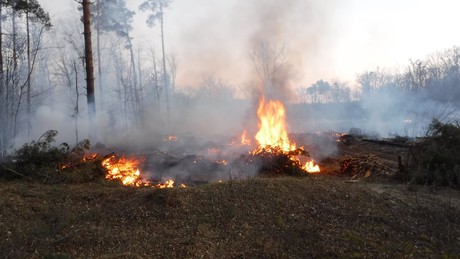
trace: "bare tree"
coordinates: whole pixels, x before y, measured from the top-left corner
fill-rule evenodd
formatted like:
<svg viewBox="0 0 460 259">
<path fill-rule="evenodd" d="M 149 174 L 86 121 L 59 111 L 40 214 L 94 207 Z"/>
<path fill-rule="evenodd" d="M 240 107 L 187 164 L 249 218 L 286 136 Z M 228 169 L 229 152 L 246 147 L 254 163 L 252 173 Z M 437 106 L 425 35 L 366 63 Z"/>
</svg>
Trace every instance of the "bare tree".
<svg viewBox="0 0 460 259">
<path fill-rule="evenodd" d="M 41 48 L 41 41 L 45 28 L 51 27 L 47 13 L 39 6 L 36 0 L 20 0 L 16 1 L 0 1 L 1 13 L 5 14 L 0 17 L 0 28 L 1 33 L 0 44 L 0 68 L 1 66 L 0 98 L 2 105 L 2 111 L 0 115 L 1 135 L 1 149 L 3 154 L 7 145 L 10 145 L 21 127 L 21 123 L 25 118 L 29 135 L 31 126 L 30 122 L 31 118 L 31 102 L 32 96 L 31 77 L 36 59 Z M 24 98 L 26 101 L 26 116 L 23 115 Z M 5 27 L 3 21 L 11 18 L 11 24 L 7 23 Z M 22 29 L 21 22 L 25 22 L 25 33 Z M 4 33 L 4 27 L 10 32 Z M 25 20 L 22 19 L 25 12 Z"/>
<path fill-rule="evenodd" d="M 167 59 L 169 67 L 170 80 L 171 90 L 171 95 L 173 95 L 175 91 L 175 82 L 177 74 L 177 63 L 176 56 L 172 54 L 167 58 Z"/>
<path fill-rule="evenodd" d="M 129 69 L 130 83 L 126 82 L 126 86 L 130 87 L 129 92 L 132 92 L 135 99 L 132 103 L 135 110 L 133 114 L 138 120 L 141 116 L 142 98 L 143 100 L 141 81 L 139 73 L 142 68 L 135 68 L 140 64 L 137 64 L 133 41 L 131 36 L 133 17 L 136 12 L 129 10 L 126 6 L 126 0 L 97 0 L 95 12 L 96 12 L 94 23 L 98 34 L 97 38 L 99 42 L 100 34 L 104 32 L 109 33 L 113 33 L 119 38 L 123 40 L 124 48 L 129 51 L 130 63 Z M 98 68 L 101 62 L 100 47 L 98 47 Z M 102 84 L 102 80 L 98 81 Z"/>
<path fill-rule="evenodd" d="M 50 29 L 52 25 L 51 24 L 49 14 L 42 9 L 37 0 L 18 0 L 14 8 L 20 12 L 24 12 L 26 17 L 27 56 L 27 96 L 26 100 L 27 108 L 27 123 L 28 135 L 30 138 L 32 124 L 31 126 L 31 75 L 33 71 L 31 56 L 30 22 L 38 22 L 43 25 L 43 29 Z"/>
<path fill-rule="evenodd" d="M 280 71 L 286 63 L 286 57 L 285 50 L 284 46 L 280 48 L 276 47 L 276 46 L 265 41 L 260 41 L 252 51 L 251 56 L 255 69 L 261 81 L 260 91 L 265 94 L 273 94 L 274 86 L 280 75 Z"/>
<path fill-rule="evenodd" d="M 153 70 L 151 75 L 152 81 L 151 79 L 154 96 L 154 101 L 156 104 L 157 111 L 159 112 L 161 107 L 160 102 L 162 89 L 160 84 L 159 81 L 159 71 L 157 65 L 156 54 L 154 49 L 152 49 L 151 52 L 153 66 Z"/>
<path fill-rule="evenodd" d="M 75 53 L 73 54 L 69 54 L 66 48 L 60 48 L 59 51 L 60 55 L 53 65 L 54 74 L 59 83 L 65 85 L 67 90 L 66 92 L 69 92 L 71 96 L 69 102 L 73 103 L 72 112 L 71 116 L 74 118 L 75 124 L 75 136 L 76 142 L 74 143 L 79 143 L 79 130 L 78 132 L 80 108 L 79 104 L 80 100 L 80 73 L 84 68 L 84 64 L 81 57 L 83 56 L 78 48 L 74 49 Z M 73 41 L 69 44 L 73 45 Z"/>
<path fill-rule="evenodd" d="M 170 106 L 170 90 L 168 84 L 168 79 L 166 65 L 165 45 L 164 36 L 164 9 L 170 5 L 171 1 L 169 0 L 146 0 L 138 7 L 143 11 L 148 11 L 151 13 L 148 15 L 147 24 L 150 26 L 154 26 L 158 20 L 160 23 L 161 36 L 162 56 L 163 78 L 163 82 L 165 91 L 166 103 L 166 107 L 168 115 L 166 116 L 169 122 Z"/>
</svg>

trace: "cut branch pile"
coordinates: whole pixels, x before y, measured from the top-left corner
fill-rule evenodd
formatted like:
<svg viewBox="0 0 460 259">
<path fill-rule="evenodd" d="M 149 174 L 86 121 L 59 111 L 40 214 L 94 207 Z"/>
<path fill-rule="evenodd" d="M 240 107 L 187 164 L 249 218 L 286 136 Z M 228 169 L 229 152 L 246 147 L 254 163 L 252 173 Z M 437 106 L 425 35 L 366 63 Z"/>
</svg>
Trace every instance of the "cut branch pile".
<svg viewBox="0 0 460 259">
<path fill-rule="evenodd" d="M 377 156 L 372 154 L 368 155 L 362 154 L 357 154 L 350 157 L 348 156 L 344 158 L 339 161 L 340 165 L 339 173 L 351 176 L 360 176 L 369 177 L 373 175 L 387 176 L 392 174 L 392 170 L 390 169 L 381 162 Z"/>
<path fill-rule="evenodd" d="M 260 175 L 282 175 L 299 176 L 306 175 L 299 160 L 295 156 L 309 156 L 308 152 L 303 149 L 297 149 L 293 151 L 285 152 L 278 147 L 268 147 L 264 148 L 261 148 L 250 154 L 241 156 L 233 162 L 233 167 L 237 166 L 243 170 L 246 170 L 250 168 L 255 168 Z"/>
</svg>

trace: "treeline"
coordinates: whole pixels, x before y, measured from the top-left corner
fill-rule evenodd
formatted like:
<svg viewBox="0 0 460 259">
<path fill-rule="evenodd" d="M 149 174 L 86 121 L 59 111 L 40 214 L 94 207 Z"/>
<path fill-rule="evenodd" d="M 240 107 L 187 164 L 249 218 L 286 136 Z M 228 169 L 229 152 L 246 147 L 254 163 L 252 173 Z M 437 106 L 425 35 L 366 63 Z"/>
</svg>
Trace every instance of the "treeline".
<svg viewBox="0 0 460 259">
<path fill-rule="evenodd" d="M 451 103 L 457 107 L 460 106 L 460 47 L 453 47 L 444 51 L 438 52 L 430 55 L 424 59 L 416 60 L 410 60 L 408 65 L 403 69 L 382 69 L 378 68 L 372 71 L 367 71 L 359 75 L 356 80 L 356 91 L 352 91 L 350 87 L 347 83 L 335 81 L 331 82 L 320 80 L 309 86 L 300 88 L 301 100 L 306 103 L 321 103 L 348 102 L 363 99 L 381 93 L 390 93 L 397 97 L 408 95 L 414 95 L 422 97 L 433 102 L 446 103 Z"/>
</svg>

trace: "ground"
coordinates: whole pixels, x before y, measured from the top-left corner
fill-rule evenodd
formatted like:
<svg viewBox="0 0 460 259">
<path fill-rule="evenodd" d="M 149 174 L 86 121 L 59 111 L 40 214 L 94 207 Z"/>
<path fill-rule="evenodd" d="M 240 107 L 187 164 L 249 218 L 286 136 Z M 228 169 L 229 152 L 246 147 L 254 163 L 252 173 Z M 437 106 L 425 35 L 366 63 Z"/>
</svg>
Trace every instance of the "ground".
<svg viewBox="0 0 460 259">
<path fill-rule="evenodd" d="M 225 258 L 284 257 L 288 258 L 329 257 L 370 257 L 374 258 L 397 257 L 439 257 L 460 258 L 460 191 L 454 188 L 416 185 L 398 182 L 381 174 L 373 173 L 369 177 L 338 174 L 339 163 L 344 157 L 360 154 L 374 154 L 391 172 L 397 170 L 397 157 L 403 149 L 399 147 L 360 140 L 354 143 L 340 144 L 338 153 L 323 162 L 324 173 L 299 177 L 268 177 L 203 184 L 187 188 L 161 189 L 124 187 L 112 182 L 103 181 L 83 184 L 45 184 L 20 181 L 0 182 L 0 255 L 5 258 L 82 257 L 123 258 Z"/>
</svg>

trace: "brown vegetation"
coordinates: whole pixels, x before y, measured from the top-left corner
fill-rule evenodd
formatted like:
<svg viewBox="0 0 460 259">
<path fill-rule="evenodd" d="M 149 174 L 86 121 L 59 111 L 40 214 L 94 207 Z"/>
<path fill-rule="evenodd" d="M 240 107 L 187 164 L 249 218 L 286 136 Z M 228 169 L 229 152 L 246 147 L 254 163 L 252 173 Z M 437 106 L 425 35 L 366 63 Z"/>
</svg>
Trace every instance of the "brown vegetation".
<svg viewBox="0 0 460 259">
<path fill-rule="evenodd" d="M 375 189 L 375 184 L 362 182 L 353 184 L 344 183 L 344 178 L 327 175 L 300 177 L 267 178 L 211 184 L 185 189 L 165 189 L 124 187 L 108 182 L 67 185 L 63 184 L 48 185 L 19 182 L 0 183 L 0 193 L 2 197 L 0 204 L 0 254 L 4 257 L 44 257 L 51 256 L 121 258 L 175 258 L 288 257 L 294 258 L 317 257 L 403 257 L 458 256 L 460 252 L 460 222 L 458 202 L 459 192 L 450 188 L 451 196 L 443 196 L 442 203 L 437 199 L 439 195 L 416 189 L 408 190 L 407 186 L 391 185 Z"/>
</svg>

